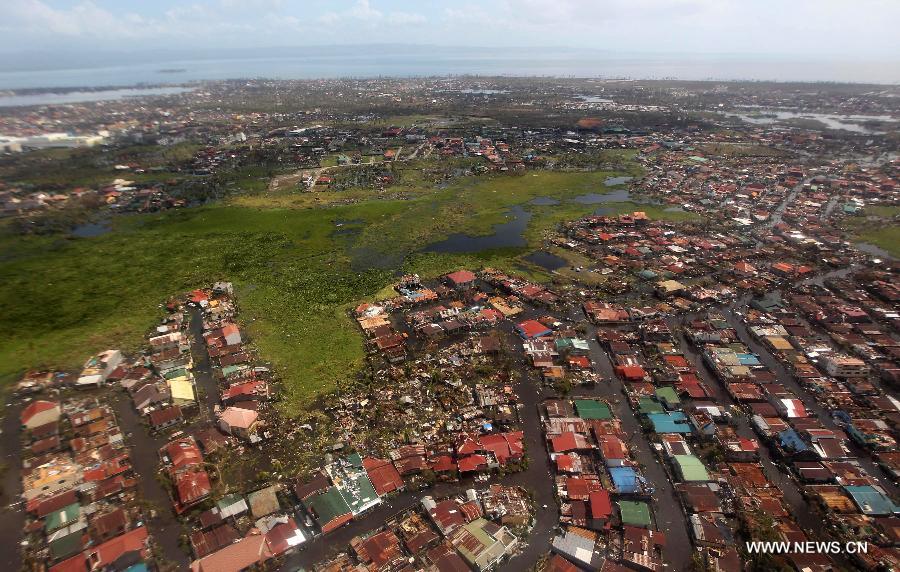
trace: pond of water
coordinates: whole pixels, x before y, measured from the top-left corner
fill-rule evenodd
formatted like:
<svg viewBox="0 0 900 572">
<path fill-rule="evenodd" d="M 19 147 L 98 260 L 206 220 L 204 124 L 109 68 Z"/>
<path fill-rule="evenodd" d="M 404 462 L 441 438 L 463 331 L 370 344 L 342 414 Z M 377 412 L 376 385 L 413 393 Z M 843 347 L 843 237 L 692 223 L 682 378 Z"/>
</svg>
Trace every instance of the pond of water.
<svg viewBox="0 0 900 572">
<path fill-rule="evenodd" d="M 580 204 L 598 204 L 614 202 L 623 202 L 631 200 L 630 192 L 626 189 L 619 189 L 611 192 L 599 193 L 589 193 L 577 196 L 571 200 Z"/>
<path fill-rule="evenodd" d="M 518 247 L 525 246 L 526 242 L 523 233 L 532 215 L 519 204 L 509 209 L 508 214 L 511 219 L 504 223 L 494 225 L 492 234 L 483 236 L 474 236 L 462 233 L 451 234 L 447 239 L 430 244 L 422 250 L 426 252 L 451 253 L 459 253 L 476 252 L 489 249 L 507 247 Z"/>
<path fill-rule="evenodd" d="M 76 237 L 86 238 L 99 236 L 110 232 L 111 228 L 108 222 L 105 221 L 101 222 L 91 222 L 82 224 L 75 227 L 71 232 L 72 235 Z"/>
<path fill-rule="evenodd" d="M 557 270 L 568 265 L 567 261 L 563 258 L 559 256 L 546 251 L 536 251 L 524 257 L 525 260 L 541 267 L 549 271 Z"/>
</svg>

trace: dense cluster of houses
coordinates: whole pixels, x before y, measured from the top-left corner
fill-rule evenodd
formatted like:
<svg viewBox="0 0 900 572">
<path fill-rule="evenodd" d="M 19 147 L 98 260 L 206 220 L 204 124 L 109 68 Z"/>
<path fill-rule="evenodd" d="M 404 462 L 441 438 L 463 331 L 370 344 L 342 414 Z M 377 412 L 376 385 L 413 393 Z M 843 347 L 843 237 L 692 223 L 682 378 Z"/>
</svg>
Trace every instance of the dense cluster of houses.
<svg viewBox="0 0 900 572">
<path fill-rule="evenodd" d="M 555 474 L 555 486 L 563 528 L 552 542 L 552 553 L 584 569 L 604 571 L 607 562 L 624 562 L 645 569 L 657 569 L 662 565 L 661 552 L 666 542 L 666 536 L 653 519 L 648 501 L 654 491 L 653 484 L 643 475 L 639 464 L 629 453 L 628 437 L 606 401 L 594 398 L 550 399 L 542 405 L 542 417 L 547 449 Z"/>
<path fill-rule="evenodd" d="M 94 398 L 73 398 L 61 400 L 34 399 L 22 410 L 20 418 L 26 444 L 22 472 L 22 484 L 26 515 L 24 550 L 28 565 L 55 572 L 85 572 L 99 570 L 124 570 L 139 572 L 153 567 L 150 536 L 144 522 L 145 514 L 135 489 L 138 479 L 133 470 L 123 433 L 112 410 Z"/>
<path fill-rule="evenodd" d="M 861 448 L 853 446 L 854 422 L 865 428 L 897 413 L 896 405 L 888 398 L 878 399 L 881 394 L 865 381 L 867 374 L 847 357 L 827 346 L 797 314 L 785 311 L 771 314 L 751 309 L 740 319 L 749 336 L 760 345 L 762 351 L 774 356 L 777 369 L 773 371 L 752 351 L 739 341 L 737 330 L 723 316 L 714 314 L 690 324 L 687 335 L 746 420 L 777 460 L 790 470 L 802 493 L 825 517 L 830 533 L 842 540 L 870 540 L 868 555 L 857 555 L 857 564 L 869 570 L 884 565 L 895 566 L 897 558 L 890 547 L 896 542 L 894 527 L 900 509 L 891 500 L 890 486 Z M 766 513 L 775 516 L 780 538 L 789 541 L 806 538 L 789 516 L 796 512 L 767 506 Z M 791 555 L 797 567 L 804 563 L 814 569 L 825 569 L 833 564 L 826 555 Z M 713 433 L 729 456 L 742 452 L 738 444 L 721 443 L 722 430 Z M 869 389 L 861 392 L 852 391 L 854 380 Z"/>
<path fill-rule="evenodd" d="M 746 291 L 765 292 L 782 284 L 814 276 L 818 264 L 812 255 L 783 241 L 762 244 L 752 234 L 738 230 L 710 230 L 702 225 L 653 221 L 640 211 L 632 214 L 613 216 L 590 216 L 564 225 L 563 236 L 554 241 L 564 248 L 574 249 L 597 263 L 591 271 L 607 277 L 607 282 L 618 283 L 620 289 L 654 296 L 664 302 L 666 311 L 683 311 L 731 301 Z M 612 322 L 622 321 L 613 316 Z M 608 321 L 600 315 L 599 321 Z"/>
<path fill-rule="evenodd" d="M 485 490 L 467 489 L 464 494 L 438 499 L 428 496 L 422 498 L 421 503 L 396 515 L 383 525 L 367 534 L 352 539 L 349 551 L 315 568 L 317 572 L 459 572 L 496 570 L 505 559 L 516 551 L 527 532 L 533 517 L 534 506 L 523 488 L 492 485 Z"/>
</svg>

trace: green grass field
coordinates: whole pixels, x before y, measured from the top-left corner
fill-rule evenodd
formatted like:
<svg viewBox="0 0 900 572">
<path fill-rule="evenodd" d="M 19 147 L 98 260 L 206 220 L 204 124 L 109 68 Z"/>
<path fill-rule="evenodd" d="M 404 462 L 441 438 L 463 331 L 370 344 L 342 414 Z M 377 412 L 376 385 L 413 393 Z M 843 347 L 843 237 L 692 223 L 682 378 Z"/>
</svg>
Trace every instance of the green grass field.
<svg viewBox="0 0 900 572">
<path fill-rule="evenodd" d="M 892 219 L 900 213 L 900 206 L 879 205 L 881 206 L 866 206 L 861 216 L 848 217 L 845 221 L 846 228 L 850 231 L 856 241 L 871 244 L 884 250 L 896 258 L 900 258 L 900 226 Z"/>
<path fill-rule="evenodd" d="M 369 200 L 353 204 L 311 208 L 283 208 L 279 202 L 260 199 L 251 207 L 244 201 L 150 215 L 115 218 L 113 232 L 97 237 L 73 239 L 61 235 L 18 237 L 0 228 L 0 321 L 6 340 L 0 349 L 0 380 L 8 385 L 29 367 L 77 368 L 90 354 L 113 346 L 132 351 L 140 347 L 147 332 L 162 315 L 162 304 L 169 298 L 220 279 L 235 282 L 242 322 L 264 359 L 270 359 L 285 383 L 285 407 L 290 410 L 304 406 L 310 397 L 330 390 L 364 364 L 363 338 L 347 312 L 359 300 L 385 296 L 398 268 L 430 277 L 464 267 L 492 266 L 529 275 L 534 280 L 550 280 L 540 269 L 522 265 L 520 257 L 540 245 L 542 232 L 560 221 L 592 212 L 598 205 L 581 205 L 568 199 L 586 192 L 603 192 L 602 182 L 610 173 L 529 172 L 522 176 L 487 176 L 463 178 L 443 189 L 422 190 L 410 200 Z M 419 249 L 454 232 L 489 233 L 519 203 L 534 213 L 525 234 L 529 247 L 488 250 L 471 254 L 421 254 Z M 543 195 L 562 201 L 557 207 L 527 205 L 530 200 Z M 390 259 L 392 263 L 375 268 L 358 265 L 362 262 Z M 631 203 L 615 204 L 623 211 L 653 209 Z M 338 221 L 343 221 L 348 234 L 336 234 Z"/>
</svg>

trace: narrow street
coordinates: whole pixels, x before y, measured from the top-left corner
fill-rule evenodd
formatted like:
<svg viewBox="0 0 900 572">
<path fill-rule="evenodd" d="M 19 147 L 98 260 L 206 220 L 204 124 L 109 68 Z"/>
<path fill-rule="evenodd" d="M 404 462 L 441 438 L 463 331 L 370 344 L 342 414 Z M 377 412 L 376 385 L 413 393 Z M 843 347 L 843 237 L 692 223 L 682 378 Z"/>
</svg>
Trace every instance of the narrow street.
<svg viewBox="0 0 900 572">
<path fill-rule="evenodd" d="M 628 444 L 633 457 L 640 463 L 643 474 L 652 484 L 655 489 L 653 500 L 653 511 L 657 528 L 666 534 L 666 546 L 663 551 L 663 557 L 673 570 L 685 570 L 690 566 L 693 550 L 688 531 L 688 523 L 673 485 L 655 452 L 651 448 L 650 442 L 642 430 L 640 422 L 628 403 L 622 382 L 615 374 L 612 363 L 607 353 L 596 340 L 596 328 L 589 325 L 586 336 L 589 341 L 592 360 L 595 364 L 599 373 L 608 381 L 600 381 L 594 390 L 574 390 L 575 395 L 588 395 L 602 397 L 609 401 L 616 418 L 620 420 L 622 427 L 630 437 Z"/>
<path fill-rule="evenodd" d="M 772 355 L 769 350 L 753 339 L 747 328 L 735 313 L 733 308 L 729 308 L 724 313 L 728 322 L 734 329 L 743 343 L 759 356 L 761 362 L 774 372 L 779 381 L 801 398 L 808 412 L 816 416 L 826 429 L 841 431 L 831 414 L 801 386 L 783 364 Z M 879 479 L 881 485 L 889 495 L 896 497 L 900 490 L 877 464 L 873 462 L 869 453 L 858 446 L 854 442 L 849 441 L 850 450 L 862 467 L 870 474 Z"/>
<path fill-rule="evenodd" d="M 774 460 L 767 446 L 761 443 L 759 451 L 761 464 L 767 477 L 782 493 L 800 527 L 814 535 L 822 523 L 811 511 L 796 482 L 790 475 L 781 470 Z M 697 372 L 702 381 L 713 393 L 713 402 L 719 405 L 737 407 L 737 403 L 725 389 L 722 383 L 703 360 L 701 356 L 678 328 L 697 316 L 689 314 L 670 319 L 669 324 L 673 332 L 678 331 L 677 338 L 682 352 Z M 735 432 L 742 438 L 758 439 L 745 412 L 741 411 L 733 416 Z"/>
<path fill-rule="evenodd" d="M 8 540 L 4 543 L 7 548 L 1 551 L 0 559 L 6 570 L 12 571 L 19 570 L 22 564 L 21 552 L 18 548 L 22 540 L 26 516 L 25 505 L 20 496 L 22 491 L 21 472 L 22 455 L 20 441 L 20 415 L 23 407 L 17 402 L 6 404 L 3 410 L 3 418 L 0 424 L 0 446 L 3 456 L 0 460 L 0 504 L 0 535 Z"/>
<path fill-rule="evenodd" d="M 115 412 L 121 428 L 126 436 L 126 440 L 134 473 L 139 477 L 138 496 L 149 504 L 151 512 L 147 524 L 154 541 L 161 551 L 163 558 L 178 565 L 182 569 L 188 566 L 190 561 L 188 555 L 180 545 L 180 536 L 185 532 L 183 527 L 172 511 L 171 498 L 159 479 L 160 472 L 158 450 L 168 442 L 168 438 L 150 434 L 142 419 L 134 409 L 129 396 L 117 387 L 108 402 Z"/>
</svg>

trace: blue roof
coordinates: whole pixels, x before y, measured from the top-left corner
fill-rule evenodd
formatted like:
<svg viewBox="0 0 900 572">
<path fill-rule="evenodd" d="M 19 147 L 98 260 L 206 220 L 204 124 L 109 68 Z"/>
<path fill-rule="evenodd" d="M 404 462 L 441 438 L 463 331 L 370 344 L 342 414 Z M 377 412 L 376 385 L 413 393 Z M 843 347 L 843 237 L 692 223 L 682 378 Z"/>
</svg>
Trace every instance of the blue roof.
<svg viewBox="0 0 900 572">
<path fill-rule="evenodd" d="M 687 423 L 687 419 L 683 412 L 678 411 L 663 413 L 651 413 L 647 415 L 651 422 L 656 433 L 679 433 L 684 434 L 692 432 L 691 426 Z"/>
<path fill-rule="evenodd" d="M 809 450 L 809 446 L 803 441 L 798 433 L 793 429 L 787 429 L 778 433 L 779 444 L 786 450 L 796 453 L 804 452 Z"/>
<path fill-rule="evenodd" d="M 648 481 L 631 467 L 613 467 L 608 469 L 617 493 L 622 494 L 626 494 L 646 492 L 652 492 L 653 488 Z"/>
<path fill-rule="evenodd" d="M 620 493 L 633 493 L 638 492 L 637 475 L 632 467 L 615 467 L 609 469 L 610 474 L 617 491 Z"/>
<path fill-rule="evenodd" d="M 869 485 L 861 486 L 844 486 L 845 491 L 850 494 L 854 501 L 862 512 L 867 515 L 887 515 L 900 513 L 900 508 L 892 502 L 890 498 L 880 491 Z"/>
<path fill-rule="evenodd" d="M 737 356 L 739 360 L 741 365 L 748 366 L 753 366 L 760 365 L 760 362 L 757 356 L 753 354 L 748 354 L 739 353 Z"/>
</svg>

